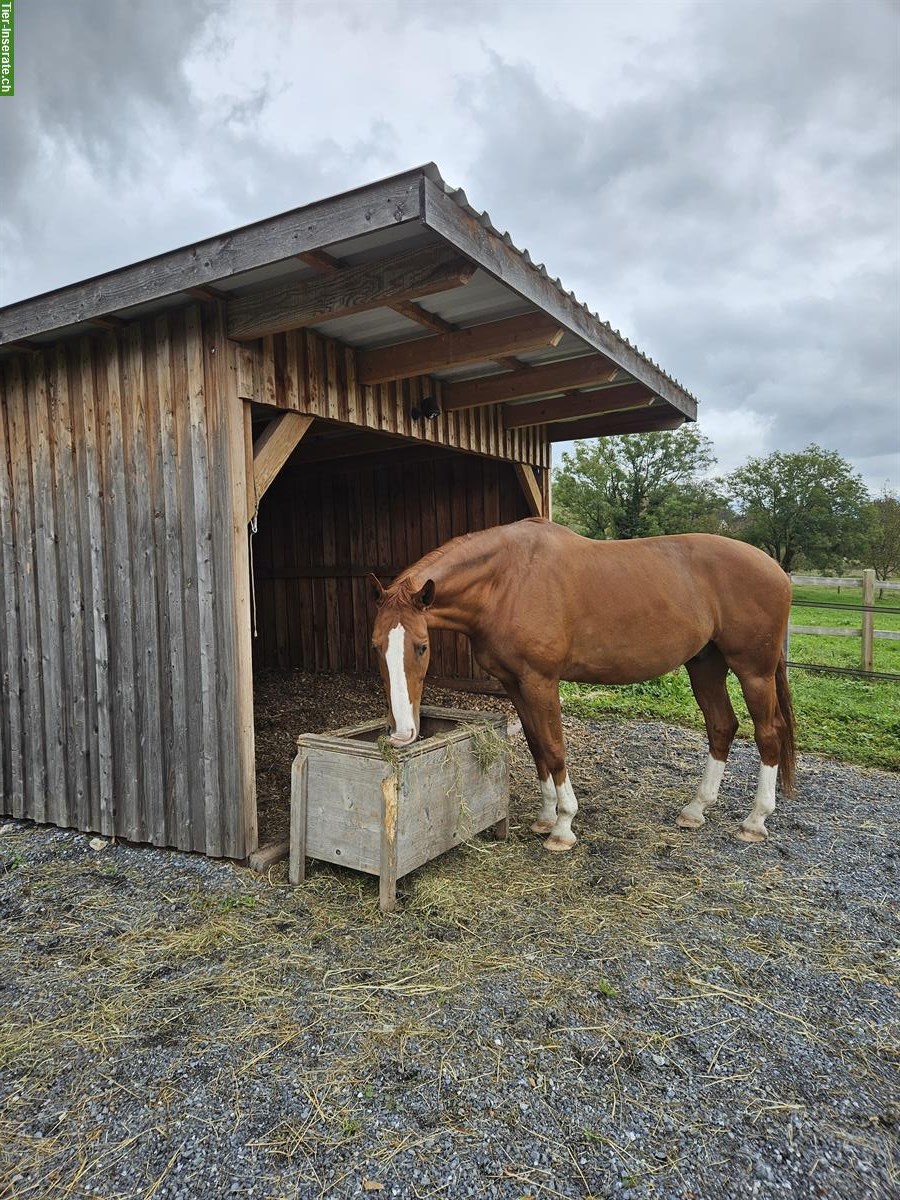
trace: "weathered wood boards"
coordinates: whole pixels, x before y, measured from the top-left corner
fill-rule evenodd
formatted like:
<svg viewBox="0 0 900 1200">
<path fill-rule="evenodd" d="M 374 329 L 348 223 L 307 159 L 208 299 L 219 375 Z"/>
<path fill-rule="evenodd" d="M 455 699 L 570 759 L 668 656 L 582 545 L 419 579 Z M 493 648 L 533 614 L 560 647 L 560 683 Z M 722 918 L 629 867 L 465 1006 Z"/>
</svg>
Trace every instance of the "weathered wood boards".
<svg viewBox="0 0 900 1200">
<path fill-rule="evenodd" d="M 254 492 L 257 502 L 261 499 L 293 451 L 314 422 L 311 416 L 290 412 L 284 412 L 275 417 L 269 424 L 253 447 Z"/>
<path fill-rule="evenodd" d="M 306 856 L 380 876 L 380 908 L 390 912 L 396 905 L 396 880 L 483 830 L 502 823 L 500 832 L 504 837 L 509 803 L 508 765 L 505 750 L 508 723 L 502 714 L 422 707 L 422 739 L 410 747 L 385 755 L 377 743 L 384 722 L 371 721 L 322 735 L 300 735 L 292 772 L 290 878 L 294 884 L 304 880 Z M 487 759 L 479 755 L 473 722 L 489 726 L 498 752 Z"/>
<path fill-rule="evenodd" d="M 243 858 L 256 847 L 251 711 L 240 681 L 251 681 L 248 606 L 240 594 L 247 581 L 242 412 L 220 310 L 192 307 L 3 363 L 0 379 L 0 671 L 0 811 L 141 841 Z"/>
<path fill-rule="evenodd" d="M 380 307 L 392 301 L 406 301 L 465 285 L 477 269 L 457 252 L 439 245 L 411 251 L 366 265 L 345 268 L 327 275 L 276 289 L 249 294 L 228 302 L 228 336 L 240 340 L 246 340 Z"/>
<path fill-rule="evenodd" d="M 419 450 L 392 450 L 379 458 L 362 460 L 352 458 L 285 468 L 260 505 L 254 555 L 258 634 L 252 644 L 257 667 L 367 673 L 377 668 L 371 647 L 371 628 L 375 612 L 366 578 L 371 571 L 386 581 L 417 558 L 453 536 L 533 515 L 511 463 L 423 448 Z M 437 630 L 433 636 L 430 676 L 439 679 L 487 679 L 472 658 L 468 638 Z"/>
<path fill-rule="evenodd" d="M 299 329 L 262 338 L 259 342 L 243 344 L 238 348 L 238 385 L 242 399 L 350 424 L 369 430 L 549 468 L 550 450 L 542 425 L 504 430 L 500 408 L 496 404 L 449 412 L 442 401 L 447 386 L 422 376 L 381 384 L 361 385 L 357 372 L 357 352 L 310 330 Z M 431 420 L 413 417 L 424 395 L 432 395 L 441 407 L 440 415 Z"/>
<path fill-rule="evenodd" d="M 361 384 L 385 383 L 395 379 L 407 378 L 470 363 L 488 362 L 500 356 L 512 355 L 557 345 L 564 334 L 557 323 L 543 314 L 536 313 L 527 316 L 509 318 L 410 342 L 358 354 L 358 379 Z"/>
</svg>

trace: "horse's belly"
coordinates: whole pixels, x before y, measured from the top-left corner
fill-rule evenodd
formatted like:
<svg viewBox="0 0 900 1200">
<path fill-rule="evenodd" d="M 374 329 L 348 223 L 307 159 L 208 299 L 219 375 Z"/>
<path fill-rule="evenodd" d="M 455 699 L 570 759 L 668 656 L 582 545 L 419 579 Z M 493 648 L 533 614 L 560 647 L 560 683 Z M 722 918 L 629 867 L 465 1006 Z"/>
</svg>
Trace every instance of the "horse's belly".
<svg viewBox="0 0 900 1200">
<path fill-rule="evenodd" d="M 575 656 L 562 675 L 564 679 L 576 682 L 604 684 L 624 684 L 641 682 L 661 676 L 680 667 L 702 649 L 708 639 L 695 637 L 690 640 L 660 648 L 643 646 L 611 648 L 607 646 L 595 654 L 583 654 Z"/>
</svg>

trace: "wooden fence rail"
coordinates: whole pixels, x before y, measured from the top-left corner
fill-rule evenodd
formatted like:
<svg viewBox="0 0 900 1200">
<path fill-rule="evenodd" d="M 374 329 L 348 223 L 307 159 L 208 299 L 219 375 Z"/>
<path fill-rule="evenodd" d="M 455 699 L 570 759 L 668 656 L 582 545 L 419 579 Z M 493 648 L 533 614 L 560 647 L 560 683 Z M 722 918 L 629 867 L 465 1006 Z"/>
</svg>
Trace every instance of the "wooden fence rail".
<svg viewBox="0 0 900 1200">
<path fill-rule="evenodd" d="M 861 638 L 860 671 L 867 674 L 874 674 L 874 640 L 900 640 L 900 631 L 876 630 L 873 622 L 877 611 L 874 606 L 876 579 L 874 569 L 865 569 L 860 577 L 823 577 L 791 574 L 792 585 L 810 586 L 862 588 L 862 601 L 860 605 L 834 605 L 823 601 L 823 607 L 837 607 L 859 611 L 861 615 L 861 624 L 859 628 L 849 628 L 834 626 L 811 626 L 790 624 L 786 632 L 784 648 L 785 658 L 790 663 L 790 638 L 792 634 L 820 636 L 854 637 Z M 884 582 L 878 581 L 879 590 L 900 592 L 900 582 Z M 808 606 L 815 606 L 815 601 L 808 601 Z M 791 664 L 811 666 L 815 664 Z"/>
</svg>

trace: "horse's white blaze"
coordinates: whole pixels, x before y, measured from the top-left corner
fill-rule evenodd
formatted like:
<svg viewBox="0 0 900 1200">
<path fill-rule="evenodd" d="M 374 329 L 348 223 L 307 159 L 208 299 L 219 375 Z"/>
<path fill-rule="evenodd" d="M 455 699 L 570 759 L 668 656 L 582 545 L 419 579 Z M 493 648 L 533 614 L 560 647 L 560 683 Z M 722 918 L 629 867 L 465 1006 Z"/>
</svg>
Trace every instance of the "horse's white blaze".
<svg viewBox="0 0 900 1200">
<path fill-rule="evenodd" d="M 744 830 L 759 833 L 767 837 L 767 831 L 765 825 L 766 818 L 773 813 L 776 807 L 776 792 L 777 766 L 768 766 L 761 763 L 756 795 L 753 807 L 747 818 L 740 824 Z"/>
<path fill-rule="evenodd" d="M 701 825 L 705 822 L 704 812 L 706 808 L 716 802 L 726 763 L 708 755 L 703 774 L 694 799 L 682 809 L 680 816 L 687 821 Z"/>
<path fill-rule="evenodd" d="M 405 669 L 404 652 L 406 632 L 401 622 L 389 632 L 386 660 L 390 687 L 391 707 L 395 724 L 395 735 L 399 741 L 412 740 L 416 733 L 414 716 Z"/>
<path fill-rule="evenodd" d="M 578 803 L 567 773 L 561 783 L 556 787 L 557 805 L 557 818 L 556 823 L 550 833 L 549 837 L 573 844 L 577 840 L 572 832 L 572 822 L 578 811 Z"/>
</svg>

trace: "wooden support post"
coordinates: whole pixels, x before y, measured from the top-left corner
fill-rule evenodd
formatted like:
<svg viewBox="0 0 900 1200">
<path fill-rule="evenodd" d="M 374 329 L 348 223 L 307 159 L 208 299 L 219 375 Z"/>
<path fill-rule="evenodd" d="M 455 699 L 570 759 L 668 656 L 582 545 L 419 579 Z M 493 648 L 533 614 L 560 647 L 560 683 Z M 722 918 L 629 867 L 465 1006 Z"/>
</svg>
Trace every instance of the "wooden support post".
<svg viewBox="0 0 900 1200">
<path fill-rule="evenodd" d="M 515 472 L 524 495 L 531 515 L 539 517 L 544 516 L 543 496 L 535 475 L 534 468 L 528 464 L 514 463 Z"/>
<path fill-rule="evenodd" d="M 314 417 L 289 411 L 282 413 L 270 422 L 253 448 L 254 479 L 257 504 L 276 477 L 290 455 L 313 423 Z"/>
<path fill-rule="evenodd" d="M 382 782 L 382 819 L 379 873 L 379 898 L 381 912 L 391 912 L 396 910 L 398 799 L 398 776 L 392 770 Z"/>
<path fill-rule="evenodd" d="M 305 878 L 306 838 L 307 825 L 308 787 L 307 751 L 302 750 L 297 753 L 292 765 L 291 778 L 290 844 L 289 865 L 289 880 L 291 884 L 301 884 Z"/>
<path fill-rule="evenodd" d="M 244 450 L 245 461 L 246 503 L 246 520 L 248 524 L 256 514 L 258 507 L 258 498 L 256 492 L 256 487 L 254 465 L 254 453 L 252 427 L 252 404 L 248 401 L 243 401 L 243 408 Z"/>
<path fill-rule="evenodd" d="M 870 611 L 863 611 L 862 616 L 862 632 L 861 667 L 864 671 L 870 672 L 874 670 L 874 613 Z M 863 606 L 874 606 L 875 577 L 875 569 L 864 569 L 863 574 L 862 586 L 863 598 Z"/>
</svg>

